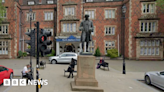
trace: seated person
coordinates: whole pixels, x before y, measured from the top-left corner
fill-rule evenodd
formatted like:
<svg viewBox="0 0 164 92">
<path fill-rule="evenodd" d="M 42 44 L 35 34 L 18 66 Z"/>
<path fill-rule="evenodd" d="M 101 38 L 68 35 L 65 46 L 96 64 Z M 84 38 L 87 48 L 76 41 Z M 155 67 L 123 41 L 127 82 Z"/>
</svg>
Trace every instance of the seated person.
<svg viewBox="0 0 164 92">
<path fill-rule="evenodd" d="M 103 59 L 102 58 L 101 56 L 99 63 L 97 65 L 97 69 L 98 69 L 105 63 Z"/>
<path fill-rule="evenodd" d="M 30 74 L 31 70 L 28 68 L 30 68 L 30 65 L 28 63 L 25 67 L 24 65 L 23 72 L 23 77 L 25 77 L 29 79 L 29 80 L 33 80 L 33 77 L 31 73 Z M 28 70 L 28 69 L 29 69 L 29 70 Z"/>
</svg>

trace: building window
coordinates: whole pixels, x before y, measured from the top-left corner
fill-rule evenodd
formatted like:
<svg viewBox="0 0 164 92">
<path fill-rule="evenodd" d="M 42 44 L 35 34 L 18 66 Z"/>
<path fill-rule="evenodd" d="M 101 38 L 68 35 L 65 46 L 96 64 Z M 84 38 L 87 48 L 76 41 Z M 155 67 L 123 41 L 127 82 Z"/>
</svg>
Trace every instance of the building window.
<svg viewBox="0 0 164 92">
<path fill-rule="evenodd" d="M 8 34 L 8 29 L 9 31 L 8 27 L 9 29 L 8 25 L 0 25 L 0 34 Z"/>
<path fill-rule="evenodd" d="M 53 12 L 46 12 L 45 15 L 45 20 L 53 20 Z"/>
<path fill-rule="evenodd" d="M 75 16 L 75 8 L 73 7 L 65 7 L 65 16 Z"/>
<path fill-rule="evenodd" d="M 94 49 L 95 45 L 94 46 L 94 41 L 91 41 L 89 45 L 89 51 L 92 53 L 94 53 Z"/>
<path fill-rule="evenodd" d="M 34 28 L 30 29 L 29 27 L 27 30 L 27 32 L 32 32 L 30 31 L 35 29 Z"/>
<path fill-rule="evenodd" d="M 28 5 L 34 5 L 34 1 L 30 1 L 29 0 Z"/>
<path fill-rule="evenodd" d="M 115 18 L 115 9 L 106 9 L 105 12 L 105 17 L 106 19 L 111 18 Z"/>
<path fill-rule="evenodd" d="M 115 27 L 105 27 L 105 35 L 114 35 L 115 33 Z"/>
<path fill-rule="evenodd" d="M 47 4 L 53 4 L 53 1 L 47 1 Z"/>
<path fill-rule="evenodd" d="M 76 23 L 64 23 L 63 26 L 63 32 L 76 32 Z"/>
<path fill-rule="evenodd" d="M 89 15 L 89 19 L 95 19 L 95 11 L 93 10 L 87 10 L 86 9 L 85 14 L 88 14 Z"/>
<path fill-rule="evenodd" d="M 32 13 L 31 18 L 32 21 L 36 20 L 35 19 L 35 13 Z M 30 15 L 31 14 L 27 13 L 27 21 L 30 21 Z"/>
<path fill-rule="evenodd" d="M 93 0 L 86 0 L 86 2 L 93 2 Z"/>
<path fill-rule="evenodd" d="M 143 4 L 142 11 L 144 14 L 148 14 L 155 13 L 155 3 L 143 3 L 142 6 Z"/>
<path fill-rule="evenodd" d="M 8 41 L 0 41 L 0 55 L 6 54 L 7 56 L 8 52 Z"/>
<path fill-rule="evenodd" d="M 115 47 L 115 42 L 113 41 L 106 41 L 105 44 L 105 52 L 107 55 L 107 50 L 114 49 Z"/>
<path fill-rule="evenodd" d="M 51 31 L 51 36 L 53 36 L 53 28 L 46 28 L 43 30 L 50 31 Z"/>
<path fill-rule="evenodd" d="M 6 12 L 7 14 L 7 9 L 3 9 L 5 10 L 2 10 L 2 14 L 0 14 L 0 18 L 6 18 L 7 16 Z"/>
<path fill-rule="evenodd" d="M 146 56 L 151 55 L 159 55 L 160 41 L 161 40 L 141 40 L 140 43 L 140 55 Z"/>
<path fill-rule="evenodd" d="M 141 32 L 146 32 L 147 33 L 152 32 L 156 32 L 157 22 L 153 21 L 153 22 L 148 21 L 150 22 L 142 22 L 140 23 L 141 27 Z"/>
</svg>

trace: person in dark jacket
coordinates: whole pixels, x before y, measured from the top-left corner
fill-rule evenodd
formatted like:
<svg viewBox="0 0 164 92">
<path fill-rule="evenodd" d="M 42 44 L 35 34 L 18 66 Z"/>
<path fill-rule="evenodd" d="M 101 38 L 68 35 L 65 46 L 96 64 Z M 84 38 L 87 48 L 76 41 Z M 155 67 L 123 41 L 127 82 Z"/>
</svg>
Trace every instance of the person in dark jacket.
<svg viewBox="0 0 164 92">
<path fill-rule="evenodd" d="M 75 60 L 72 58 L 70 65 L 70 67 L 69 72 L 70 72 L 68 77 L 66 78 L 70 78 L 71 74 L 73 79 L 73 73 L 75 65 Z"/>
<path fill-rule="evenodd" d="M 101 56 L 99 63 L 97 65 L 97 69 L 99 69 L 104 63 L 104 61 Z"/>
</svg>

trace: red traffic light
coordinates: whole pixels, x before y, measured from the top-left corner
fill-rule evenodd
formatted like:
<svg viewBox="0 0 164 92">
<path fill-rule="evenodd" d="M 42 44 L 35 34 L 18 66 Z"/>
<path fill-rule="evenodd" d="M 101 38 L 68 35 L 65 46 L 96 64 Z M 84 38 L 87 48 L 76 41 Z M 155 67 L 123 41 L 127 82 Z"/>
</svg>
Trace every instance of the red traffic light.
<svg viewBox="0 0 164 92">
<path fill-rule="evenodd" d="M 42 41 L 45 41 L 44 36 L 41 37 Z"/>
</svg>

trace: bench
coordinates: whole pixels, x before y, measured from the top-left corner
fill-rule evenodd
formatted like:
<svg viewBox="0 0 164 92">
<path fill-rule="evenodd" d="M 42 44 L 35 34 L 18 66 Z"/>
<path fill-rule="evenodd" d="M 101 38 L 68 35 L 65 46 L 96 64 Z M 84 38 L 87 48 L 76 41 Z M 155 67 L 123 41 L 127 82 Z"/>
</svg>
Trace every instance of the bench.
<svg viewBox="0 0 164 92">
<path fill-rule="evenodd" d="M 64 75 L 65 77 L 65 73 L 68 72 L 70 72 L 64 69 Z M 78 71 L 73 71 L 75 73 Z"/>
<path fill-rule="evenodd" d="M 109 72 L 109 67 L 107 62 L 104 62 L 104 64 L 102 64 L 102 67 L 104 67 L 104 71 L 106 66 L 108 69 Z"/>
</svg>

